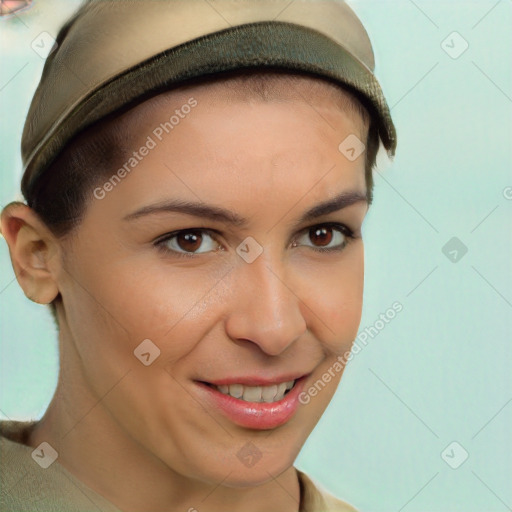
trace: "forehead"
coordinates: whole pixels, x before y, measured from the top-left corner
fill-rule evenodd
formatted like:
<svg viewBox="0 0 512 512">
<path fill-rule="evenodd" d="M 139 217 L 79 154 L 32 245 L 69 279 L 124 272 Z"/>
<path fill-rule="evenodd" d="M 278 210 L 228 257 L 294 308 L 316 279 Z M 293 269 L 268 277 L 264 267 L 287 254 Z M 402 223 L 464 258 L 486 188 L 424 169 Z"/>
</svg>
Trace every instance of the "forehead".
<svg viewBox="0 0 512 512">
<path fill-rule="evenodd" d="M 220 92 L 207 87 L 162 95 L 130 112 L 125 120 L 136 135 L 130 146 L 126 160 L 130 166 L 129 175 L 104 204 L 111 203 L 113 215 L 127 213 L 144 204 L 176 197 L 186 200 L 199 200 L 228 207 L 251 216 L 266 204 L 273 208 L 297 202 L 299 198 L 304 197 L 303 207 L 334 196 L 345 190 L 365 191 L 364 168 L 364 157 L 351 162 L 343 156 L 338 147 L 341 141 L 358 130 L 357 120 L 334 107 L 332 101 L 323 98 L 314 104 L 302 100 L 242 101 L 226 94 L 226 88 Z M 128 155 L 145 153 L 142 158 Z M 277 215 L 275 210 L 268 215 Z"/>
</svg>

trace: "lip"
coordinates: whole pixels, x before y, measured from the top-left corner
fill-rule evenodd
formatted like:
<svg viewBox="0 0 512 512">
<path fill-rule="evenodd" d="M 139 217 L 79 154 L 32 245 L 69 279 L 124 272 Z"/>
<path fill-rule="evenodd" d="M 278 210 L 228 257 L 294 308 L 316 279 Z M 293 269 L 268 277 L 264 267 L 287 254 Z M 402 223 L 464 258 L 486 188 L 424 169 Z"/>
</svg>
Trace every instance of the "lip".
<svg viewBox="0 0 512 512">
<path fill-rule="evenodd" d="M 283 425 L 291 419 L 300 405 L 298 398 L 303 388 L 307 375 L 297 378 L 294 386 L 280 401 L 272 403 L 258 402 L 249 402 L 226 395 L 205 383 L 196 381 L 197 389 L 206 403 L 213 409 L 218 410 L 231 421 L 239 426 L 256 430 L 264 430 L 273 429 Z M 221 381 L 216 381 L 214 385 L 227 385 L 232 383 L 261 382 L 263 379 L 251 379 L 246 377 L 239 380 L 228 379 Z M 278 381 L 263 380 L 269 384 L 251 384 L 254 385 L 272 385 Z M 287 380 L 295 380 L 291 378 Z"/>
</svg>

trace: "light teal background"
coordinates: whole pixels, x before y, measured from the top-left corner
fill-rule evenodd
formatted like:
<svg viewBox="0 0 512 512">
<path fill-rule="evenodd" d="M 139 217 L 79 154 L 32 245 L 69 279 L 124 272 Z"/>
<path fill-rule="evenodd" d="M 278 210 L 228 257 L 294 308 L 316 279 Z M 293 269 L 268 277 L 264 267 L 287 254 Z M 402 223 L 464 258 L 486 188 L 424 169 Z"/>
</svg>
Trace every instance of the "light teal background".
<svg viewBox="0 0 512 512">
<path fill-rule="evenodd" d="M 499 512 L 512 510 L 512 238 L 512 94 L 511 52 L 512 1 L 408 1 L 356 0 L 349 2 L 364 23 L 374 45 L 379 77 L 396 123 L 399 143 L 394 164 L 375 173 L 375 199 L 364 225 L 366 265 L 365 301 L 360 333 L 371 326 L 397 300 L 404 308 L 359 351 L 347 368 L 338 393 L 300 454 L 297 464 L 323 486 L 366 512 Z M 6 242 L 0 243 L 1 417 L 18 418 L 41 417 L 56 385 L 58 364 L 57 335 L 48 311 L 25 298 L 13 275 Z M 63 19 L 79 4 L 75 0 L 40 1 L 18 20 L 0 21 L 0 81 L 1 207 L 18 197 L 21 172 L 19 146 L 23 122 L 44 61 L 31 49 L 31 41 L 44 30 L 54 35 Z M 457 470 L 442 460 L 441 452 L 455 440 L 470 456 Z M 450 260 L 441 249 L 455 236 L 468 250 L 456 263 Z M 457 59 L 450 56 L 464 44 L 455 31 L 470 45 Z M 457 462 L 461 448 L 457 447 L 448 459 Z"/>
</svg>

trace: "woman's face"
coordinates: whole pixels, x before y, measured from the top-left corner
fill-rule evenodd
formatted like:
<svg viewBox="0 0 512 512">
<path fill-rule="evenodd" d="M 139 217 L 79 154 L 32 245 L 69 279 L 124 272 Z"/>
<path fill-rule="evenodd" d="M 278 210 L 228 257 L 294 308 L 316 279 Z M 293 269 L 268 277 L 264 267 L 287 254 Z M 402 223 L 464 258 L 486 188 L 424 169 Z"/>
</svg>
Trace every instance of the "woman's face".
<svg viewBox="0 0 512 512">
<path fill-rule="evenodd" d="M 364 199 L 316 216 L 315 208 L 344 194 L 366 195 L 363 154 L 355 160 L 344 155 L 338 147 L 350 134 L 365 140 L 359 122 L 336 108 L 332 97 L 310 95 L 307 101 L 244 101 L 230 98 L 219 89 L 203 87 L 167 94 L 143 104 L 124 116 L 139 134 L 128 158 L 113 169 L 113 176 L 126 162 L 125 171 L 94 193 L 84 219 L 69 247 L 58 285 L 64 301 L 65 318 L 61 320 L 61 335 L 71 349 L 63 350 L 63 367 L 75 364 L 81 371 L 73 375 L 76 387 L 85 387 L 117 424 L 121 433 L 178 474 L 231 486 L 256 485 L 291 467 L 299 451 L 331 399 L 343 371 L 334 362 L 350 348 L 360 324 L 363 288 L 363 242 L 360 236 L 367 205 Z M 315 397 L 306 392 L 319 379 L 323 381 Z M 294 387 L 281 399 L 289 381 L 295 381 Z M 176 204 L 189 205 L 180 212 Z"/>
</svg>

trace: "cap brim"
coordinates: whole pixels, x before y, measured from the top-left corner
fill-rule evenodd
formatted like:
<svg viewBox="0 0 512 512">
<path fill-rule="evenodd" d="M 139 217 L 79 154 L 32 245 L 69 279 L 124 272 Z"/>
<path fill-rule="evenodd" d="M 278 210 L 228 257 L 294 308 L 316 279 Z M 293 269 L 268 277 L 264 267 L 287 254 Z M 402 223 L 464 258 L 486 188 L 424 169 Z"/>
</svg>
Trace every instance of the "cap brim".
<svg viewBox="0 0 512 512">
<path fill-rule="evenodd" d="M 79 99 L 72 110 L 59 119 L 27 157 L 21 185 L 22 191 L 26 198 L 38 178 L 74 136 L 94 123 L 110 115 L 133 106 L 155 95 L 180 85 L 191 79 L 240 69 L 261 68 L 272 68 L 313 74 L 340 83 L 356 94 L 375 120 L 380 138 L 389 155 L 394 155 L 396 147 L 396 131 L 382 90 L 372 71 L 336 42 L 323 34 L 307 27 L 286 22 L 271 21 L 246 24 L 230 28 L 201 37 L 164 51 L 110 79 Z"/>
</svg>

